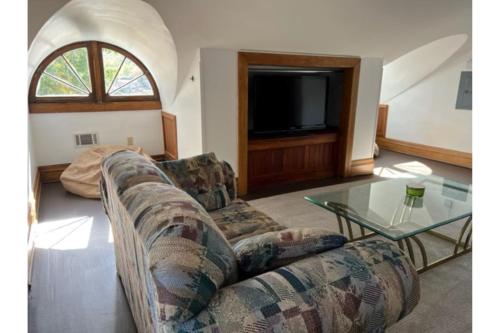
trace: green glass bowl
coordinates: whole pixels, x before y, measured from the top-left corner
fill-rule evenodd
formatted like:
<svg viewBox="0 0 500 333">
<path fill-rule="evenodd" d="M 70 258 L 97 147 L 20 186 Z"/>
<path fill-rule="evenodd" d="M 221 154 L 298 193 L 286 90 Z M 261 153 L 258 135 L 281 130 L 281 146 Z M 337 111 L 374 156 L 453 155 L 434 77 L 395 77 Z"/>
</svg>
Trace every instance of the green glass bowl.
<svg viewBox="0 0 500 333">
<path fill-rule="evenodd" d="M 425 192 L 425 186 L 420 184 L 412 183 L 406 185 L 406 194 L 409 196 L 422 198 Z"/>
</svg>

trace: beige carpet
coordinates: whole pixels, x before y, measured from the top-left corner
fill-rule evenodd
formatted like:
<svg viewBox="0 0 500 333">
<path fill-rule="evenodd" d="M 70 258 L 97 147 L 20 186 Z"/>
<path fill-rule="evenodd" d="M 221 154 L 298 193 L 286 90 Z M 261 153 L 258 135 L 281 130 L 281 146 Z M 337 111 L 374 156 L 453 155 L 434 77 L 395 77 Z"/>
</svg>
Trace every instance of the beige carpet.
<svg viewBox="0 0 500 333">
<path fill-rule="evenodd" d="M 421 299 L 419 304 L 411 314 L 390 328 L 388 332 L 394 333 L 399 332 L 452 332 L 456 333 L 472 331 L 472 255 L 468 254 L 421 274 Z M 334 188 L 338 189 L 358 184 L 377 181 L 376 178 L 367 180 L 312 189 L 268 197 L 250 201 L 253 206 L 267 214 L 281 224 L 290 227 L 302 226 L 327 228 L 338 231 L 336 219 L 333 214 L 306 201 L 303 196 L 328 191 Z M 433 237 L 424 235 L 420 238 L 426 247 L 430 261 L 442 256 L 449 254 L 452 249 L 449 244 Z M 441 232 L 452 236 L 457 235 L 464 222 L 460 221 L 438 229 Z M 355 234 L 359 234 L 358 228 L 354 228 Z"/>
</svg>

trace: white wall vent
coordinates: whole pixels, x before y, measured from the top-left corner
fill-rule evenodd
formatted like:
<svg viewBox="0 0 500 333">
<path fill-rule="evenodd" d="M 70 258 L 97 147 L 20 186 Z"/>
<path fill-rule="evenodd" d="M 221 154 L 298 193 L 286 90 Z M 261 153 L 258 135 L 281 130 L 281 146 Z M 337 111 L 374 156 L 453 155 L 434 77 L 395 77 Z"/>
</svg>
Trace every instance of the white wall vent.
<svg viewBox="0 0 500 333">
<path fill-rule="evenodd" d="M 98 144 L 98 142 L 97 133 L 84 133 L 82 134 L 75 134 L 75 141 L 76 147 L 83 147 L 90 146 Z"/>
</svg>

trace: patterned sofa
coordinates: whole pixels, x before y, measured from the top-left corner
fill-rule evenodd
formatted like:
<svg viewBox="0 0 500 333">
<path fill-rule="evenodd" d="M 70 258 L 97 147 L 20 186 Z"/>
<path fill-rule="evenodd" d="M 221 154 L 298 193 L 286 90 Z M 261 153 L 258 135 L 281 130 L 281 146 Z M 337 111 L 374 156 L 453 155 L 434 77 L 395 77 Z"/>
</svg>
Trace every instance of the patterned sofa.
<svg viewBox="0 0 500 333">
<path fill-rule="evenodd" d="M 212 153 L 185 160 L 157 164 L 136 153 L 123 151 L 111 155 L 102 162 L 101 198 L 113 229 L 117 269 L 139 332 L 379 332 L 409 314 L 418 302 L 420 293 L 418 277 L 414 268 L 404 255 L 392 244 L 378 240 L 368 240 L 349 243 L 337 248 L 323 251 L 321 247 L 314 248 L 317 253 L 305 256 L 283 266 L 269 267 L 251 276 L 241 274 L 235 250 L 241 243 L 252 243 L 254 239 L 266 239 L 290 234 L 270 218 L 236 197 L 234 174 L 229 164 L 218 161 Z"/>
</svg>

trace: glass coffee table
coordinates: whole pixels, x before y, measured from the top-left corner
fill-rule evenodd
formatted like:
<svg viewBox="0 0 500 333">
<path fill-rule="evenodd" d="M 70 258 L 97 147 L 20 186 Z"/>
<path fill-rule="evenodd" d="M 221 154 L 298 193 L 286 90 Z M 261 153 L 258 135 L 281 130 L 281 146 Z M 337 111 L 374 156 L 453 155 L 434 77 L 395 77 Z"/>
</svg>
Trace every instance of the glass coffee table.
<svg viewBox="0 0 500 333">
<path fill-rule="evenodd" d="M 344 234 L 352 241 L 363 239 L 378 235 L 398 243 L 399 247 L 407 253 L 414 265 L 416 261 L 417 248 L 420 253 L 422 266 L 417 268 L 417 272 L 422 272 L 462 255 L 472 251 L 472 193 L 471 186 L 435 176 L 426 176 L 413 179 L 392 179 L 358 185 L 315 195 L 306 196 L 305 199 L 335 214 L 337 219 L 340 232 Z M 431 235 L 453 244 L 453 252 L 449 255 L 432 262 L 428 262 L 428 256 L 424 245 L 418 236 L 424 233 Z M 456 222 L 466 220 L 456 238 L 437 232 L 435 228 Z M 420 198 L 406 195 L 406 185 L 410 182 L 417 182 L 425 187 L 424 195 Z M 354 237 L 352 228 L 357 225 L 360 230 L 360 237 Z"/>
</svg>

